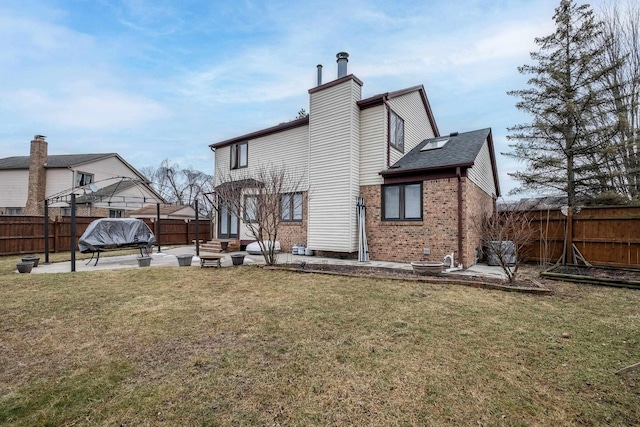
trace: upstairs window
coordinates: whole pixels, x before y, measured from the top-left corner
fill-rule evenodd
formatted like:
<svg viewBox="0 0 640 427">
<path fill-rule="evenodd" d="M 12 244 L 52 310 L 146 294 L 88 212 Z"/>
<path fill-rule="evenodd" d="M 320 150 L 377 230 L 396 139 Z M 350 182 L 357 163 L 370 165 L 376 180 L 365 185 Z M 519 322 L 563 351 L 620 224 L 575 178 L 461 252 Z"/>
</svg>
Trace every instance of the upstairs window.
<svg viewBox="0 0 640 427">
<path fill-rule="evenodd" d="M 79 187 L 87 185 L 93 183 L 94 179 L 94 175 L 92 174 L 87 173 L 83 172 L 76 172 L 76 187 Z"/>
<path fill-rule="evenodd" d="M 382 187 L 382 219 L 386 221 L 415 221 L 422 220 L 422 183 L 414 183 L 410 184 L 388 185 Z"/>
<path fill-rule="evenodd" d="M 303 197 L 302 193 L 290 193 L 286 194 L 283 194 L 281 198 L 281 220 L 284 222 L 298 222 L 302 221 L 303 207 Z"/>
<path fill-rule="evenodd" d="M 402 152 L 404 152 L 404 120 L 391 110 L 389 110 L 389 144 L 393 147 Z"/>
<path fill-rule="evenodd" d="M 248 163 L 248 142 L 243 142 L 231 145 L 231 169 L 235 169 L 247 167 Z"/>
</svg>

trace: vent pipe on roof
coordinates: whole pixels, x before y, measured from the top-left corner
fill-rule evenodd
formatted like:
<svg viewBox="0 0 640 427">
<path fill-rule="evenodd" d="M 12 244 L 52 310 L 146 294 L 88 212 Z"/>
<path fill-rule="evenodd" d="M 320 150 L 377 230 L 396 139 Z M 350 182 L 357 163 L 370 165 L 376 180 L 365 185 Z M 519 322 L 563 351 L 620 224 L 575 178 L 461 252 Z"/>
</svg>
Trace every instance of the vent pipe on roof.
<svg viewBox="0 0 640 427">
<path fill-rule="evenodd" d="M 322 70 L 323 66 L 320 64 L 318 64 L 317 67 L 317 86 L 323 85 L 322 84 Z"/>
<path fill-rule="evenodd" d="M 345 52 L 340 52 L 335 56 L 337 57 L 338 71 L 337 78 L 345 77 L 347 74 L 347 65 L 349 54 Z"/>
</svg>

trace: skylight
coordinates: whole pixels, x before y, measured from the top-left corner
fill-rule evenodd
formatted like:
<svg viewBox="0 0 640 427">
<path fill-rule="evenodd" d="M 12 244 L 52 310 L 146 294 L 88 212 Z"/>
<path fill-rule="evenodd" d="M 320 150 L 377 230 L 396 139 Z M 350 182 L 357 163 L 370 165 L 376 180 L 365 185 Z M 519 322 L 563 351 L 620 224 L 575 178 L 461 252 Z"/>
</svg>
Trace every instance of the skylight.
<svg viewBox="0 0 640 427">
<path fill-rule="evenodd" d="M 432 140 L 426 143 L 420 151 L 427 151 L 442 148 L 449 140 L 448 136 L 444 138 L 440 138 Z"/>
</svg>

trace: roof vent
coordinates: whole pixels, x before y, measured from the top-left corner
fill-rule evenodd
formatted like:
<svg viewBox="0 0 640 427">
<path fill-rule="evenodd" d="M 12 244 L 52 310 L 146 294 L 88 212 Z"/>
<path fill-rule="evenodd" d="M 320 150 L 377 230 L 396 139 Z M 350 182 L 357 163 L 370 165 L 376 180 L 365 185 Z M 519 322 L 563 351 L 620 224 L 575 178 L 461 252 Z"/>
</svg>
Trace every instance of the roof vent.
<svg viewBox="0 0 640 427">
<path fill-rule="evenodd" d="M 317 67 L 317 86 L 321 86 L 322 84 L 322 70 L 323 66 L 320 64 L 318 64 Z"/>
<path fill-rule="evenodd" d="M 457 132 L 451 132 L 449 136 L 452 137 L 458 136 L 459 132 L 455 131 Z"/>
<path fill-rule="evenodd" d="M 345 77 L 347 74 L 347 65 L 349 54 L 345 52 L 340 52 L 336 55 L 337 59 L 338 67 L 338 71 L 337 78 Z"/>
</svg>

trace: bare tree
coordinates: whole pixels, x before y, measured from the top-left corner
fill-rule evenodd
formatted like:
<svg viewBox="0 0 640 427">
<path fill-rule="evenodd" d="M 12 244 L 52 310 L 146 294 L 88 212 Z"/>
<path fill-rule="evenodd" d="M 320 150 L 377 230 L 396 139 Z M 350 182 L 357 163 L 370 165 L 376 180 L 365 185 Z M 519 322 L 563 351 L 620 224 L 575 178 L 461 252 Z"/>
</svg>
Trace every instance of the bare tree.
<svg viewBox="0 0 640 427">
<path fill-rule="evenodd" d="M 304 181 L 303 176 L 289 170 L 283 166 L 268 165 L 259 167 L 250 172 L 238 173 L 234 171 L 219 181 L 223 182 L 215 187 L 218 213 L 223 205 L 230 213 L 243 220 L 249 233 L 258 243 L 267 265 L 274 265 L 277 261 L 277 250 L 276 245 L 280 224 L 291 215 L 302 211 L 303 198 L 302 194 Z"/>
<path fill-rule="evenodd" d="M 195 201 L 198 201 L 199 214 L 207 218 L 212 218 L 213 212 L 213 206 L 212 199 L 206 195 L 213 193 L 213 177 L 209 175 L 191 168 L 182 169 L 177 163 L 173 163 L 165 158 L 157 169 L 150 167 L 143 168 L 142 171 L 150 180 L 153 187 L 164 199 L 171 203 L 191 206 L 195 208 Z"/>
<path fill-rule="evenodd" d="M 494 258 L 512 284 L 516 281 L 519 268 L 524 260 L 526 252 L 532 241 L 535 233 L 531 223 L 533 219 L 517 206 L 512 205 L 496 213 L 484 213 L 474 217 L 474 225 L 481 238 L 482 246 L 488 251 L 486 255 Z"/>
</svg>

